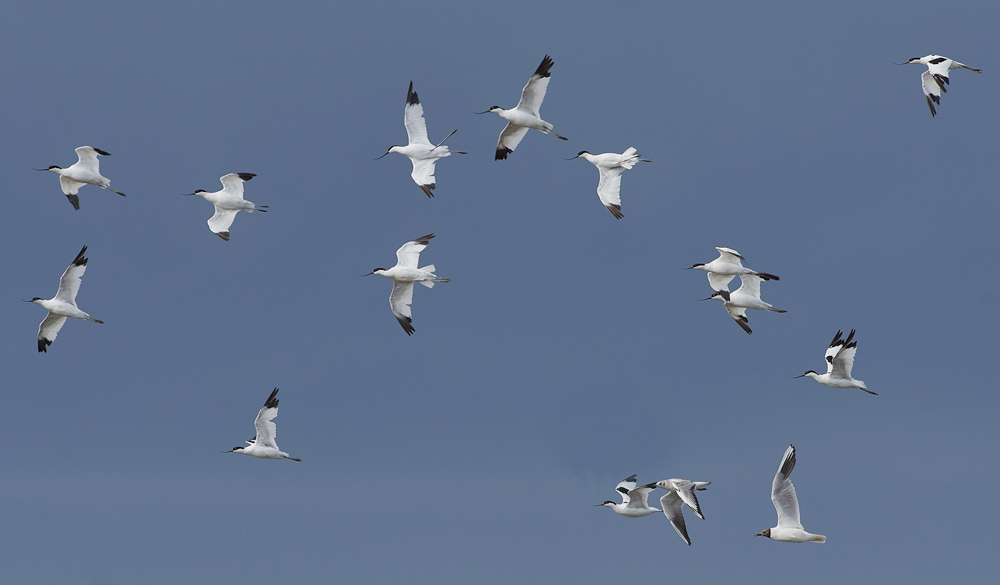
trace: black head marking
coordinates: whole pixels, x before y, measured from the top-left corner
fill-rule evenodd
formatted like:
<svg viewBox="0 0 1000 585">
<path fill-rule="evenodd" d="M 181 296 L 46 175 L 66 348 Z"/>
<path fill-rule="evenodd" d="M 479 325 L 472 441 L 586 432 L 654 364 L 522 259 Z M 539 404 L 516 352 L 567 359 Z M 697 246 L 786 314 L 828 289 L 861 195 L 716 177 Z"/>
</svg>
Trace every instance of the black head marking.
<svg viewBox="0 0 1000 585">
<path fill-rule="evenodd" d="M 579 157 L 583 155 L 584 154 L 590 154 L 588 151 L 584 150 L 582 150 L 575 156 Z"/>
<path fill-rule="evenodd" d="M 920 59 L 920 57 L 915 57 L 913 58 L 912 58 L 908 61 L 919 61 Z"/>
<path fill-rule="evenodd" d="M 609 500 L 610 501 L 606 501 L 601 505 L 605 505 L 610 504 L 614 505 L 614 502 Z"/>
</svg>

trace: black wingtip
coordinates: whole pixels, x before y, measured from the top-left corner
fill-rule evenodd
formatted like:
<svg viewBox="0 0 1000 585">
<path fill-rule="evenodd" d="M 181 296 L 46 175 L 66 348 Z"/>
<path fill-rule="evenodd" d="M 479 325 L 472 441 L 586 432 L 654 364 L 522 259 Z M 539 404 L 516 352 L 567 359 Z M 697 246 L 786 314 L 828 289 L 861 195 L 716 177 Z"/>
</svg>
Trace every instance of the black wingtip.
<svg viewBox="0 0 1000 585">
<path fill-rule="evenodd" d="M 265 402 L 264 405 L 265 408 L 277 408 L 279 401 L 276 396 L 279 390 L 276 386 L 273 390 Z"/>
<path fill-rule="evenodd" d="M 423 185 L 418 185 L 421 189 L 428 197 L 433 198 L 434 196 L 432 190 L 436 188 L 436 182 L 431 184 Z"/>
<path fill-rule="evenodd" d="M 534 74 L 543 77 L 550 77 L 550 70 L 554 63 L 550 56 L 546 54 Z"/>
<path fill-rule="evenodd" d="M 70 194 L 72 195 L 67 195 L 67 197 L 70 202 L 76 210 L 80 210 L 79 197 L 75 194 Z"/>
<path fill-rule="evenodd" d="M 230 241 L 230 235 L 228 231 L 224 231 L 226 232 L 212 232 L 216 235 L 225 241 Z"/>
<path fill-rule="evenodd" d="M 72 265 L 79 266 L 87 266 L 88 258 L 84 257 L 87 247 L 85 244 L 72 263 Z"/>
<path fill-rule="evenodd" d="M 419 244 L 427 245 L 431 239 L 435 238 L 435 234 L 432 233 L 413 240 L 412 241 Z"/>
<path fill-rule="evenodd" d="M 38 338 L 38 352 L 47 353 L 47 346 L 51 345 L 52 341 L 44 338 Z"/>
<path fill-rule="evenodd" d="M 420 103 L 417 93 L 413 91 L 413 82 L 411 81 L 409 85 L 406 101 L 407 105 L 415 105 Z"/>
<path fill-rule="evenodd" d="M 252 173 L 237 173 L 240 179 L 244 181 L 245 182 L 250 180 L 256 176 L 258 176 L 256 174 Z"/>
<path fill-rule="evenodd" d="M 509 153 L 513 152 L 513 150 L 505 147 L 500 147 L 496 149 L 495 160 L 506 160 Z"/>
<path fill-rule="evenodd" d="M 409 317 L 400 317 L 396 316 L 398 321 L 408 336 L 410 336 L 416 331 L 412 325 L 412 319 Z"/>
<path fill-rule="evenodd" d="M 621 209 L 620 205 L 611 204 L 605 206 L 611 214 L 617 219 L 621 219 L 625 216 L 621 213 Z"/>
<path fill-rule="evenodd" d="M 100 149 L 92 147 L 95 152 L 99 155 L 104 156 L 110 156 L 110 153 Z"/>
</svg>

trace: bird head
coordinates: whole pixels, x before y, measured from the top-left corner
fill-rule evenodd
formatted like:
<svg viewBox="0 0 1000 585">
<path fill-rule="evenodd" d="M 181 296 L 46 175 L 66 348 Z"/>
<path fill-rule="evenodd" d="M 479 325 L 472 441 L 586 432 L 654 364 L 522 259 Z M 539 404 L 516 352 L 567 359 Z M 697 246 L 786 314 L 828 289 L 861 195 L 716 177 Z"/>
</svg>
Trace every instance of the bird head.
<svg viewBox="0 0 1000 585">
<path fill-rule="evenodd" d="M 616 505 L 613 501 L 606 501 L 601 504 L 595 505 L 595 507 L 606 507 L 610 506 L 612 507 Z"/>
<path fill-rule="evenodd" d="M 396 151 L 394 149 L 402 148 L 398 145 L 394 145 L 389 147 L 386 153 L 375 159 L 376 160 L 378 160 L 384 157 L 388 154 Z"/>
<path fill-rule="evenodd" d="M 35 169 L 33 170 L 40 171 L 45 171 L 62 170 L 62 168 L 56 165 L 50 165 L 49 167 L 42 169 Z"/>
<path fill-rule="evenodd" d="M 195 191 L 196 192 L 183 194 L 181 195 L 189 196 L 196 195 L 201 196 L 205 193 L 207 193 L 207 191 L 203 189 L 199 189 Z"/>
<path fill-rule="evenodd" d="M 707 298 L 701 300 L 718 300 L 726 302 L 730 302 L 730 293 L 727 291 L 715 291 L 713 295 Z"/>
<path fill-rule="evenodd" d="M 769 528 L 768 528 L 755 535 L 756 536 L 763 536 L 769 538 L 770 538 L 771 529 Z"/>
<path fill-rule="evenodd" d="M 504 109 L 498 106 L 492 106 L 492 107 L 485 111 L 481 112 L 476 112 L 476 114 L 483 114 L 487 113 L 500 112 Z"/>
<path fill-rule="evenodd" d="M 817 372 L 816 372 L 812 370 L 808 370 L 803 375 L 792 377 L 794 378 L 809 377 L 813 377 L 818 376 Z"/>
<path fill-rule="evenodd" d="M 366 276 L 374 274 L 379 274 L 386 271 L 386 269 L 382 268 L 376 268 L 371 272 L 360 276 Z"/>
<path fill-rule="evenodd" d="M 587 151 L 583 150 L 584 151 L 580 151 L 576 156 L 565 160 L 573 160 L 580 157 L 585 154 L 591 154 Z"/>
</svg>

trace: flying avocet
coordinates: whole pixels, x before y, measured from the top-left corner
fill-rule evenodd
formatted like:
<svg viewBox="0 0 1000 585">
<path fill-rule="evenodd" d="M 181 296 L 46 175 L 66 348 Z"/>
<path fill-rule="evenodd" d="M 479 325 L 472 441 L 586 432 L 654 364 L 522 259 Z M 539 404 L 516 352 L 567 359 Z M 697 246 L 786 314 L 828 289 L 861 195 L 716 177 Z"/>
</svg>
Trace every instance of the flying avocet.
<svg viewBox="0 0 1000 585">
<path fill-rule="evenodd" d="M 680 537 L 690 546 L 691 542 L 687 532 L 683 512 L 683 505 L 687 505 L 699 518 L 704 519 L 695 493 L 696 489 L 703 491 L 712 482 L 696 482 L 675 478 L 652 483 L 643 487 L 651 487 L 663 489 L 668 491 L 659 499 L 664 514 Z"/>
<path fill-rule="evenodd" d="M 724 247 L 715 247 L 720 254 L 718 258 L 707 264 L 700 263 L 693 265 L 689 268 L 707 272 L 708 279 L 713 290 L 721 294 L 727 301 L 729 296 L 728 284 L 736 275 L 749 274 L 758 276 L 763 280 L 781 280 L 777 276 L 770 274 L 756 271 L 742 266 L 741 260 L 746 259 L 733 249 Z"/>
<path fill-rule="evenodd" d="M 623 501 L 619 504 L 609 500 L 597 505 L 610 508 L 619 514 L 628 517 L 645 517 L 661 510 L 650 507 L 647 502 L 648 494 L 656 488 L 653 484 L 637 487 L 636 475 L 633 474 L 618 484 L 615 489 L 620 495 Z"/>
<path fill-rule="evenodd" d="M 257 205 L 244 199 L 244 182 L 251 180 L 257 174 L 249 173 L 230 173 L 219 178 L 224 188 L 216 192 L 210 192 L 200 189 L 190 194 L 183 194 L 188 196 L 197 195 L 212 203 L 215 207 L 215 213 L 207 222 L 210 230 L 226 242 L 230 239 L 229 229 L 233 222 L 237 213 L 241 210 L 251 213 L 256 210 L 266 213 L 268 205 Z"/>
<path fill-rule="evenodd" d="M 726 309 L 729 314 L 740 327 L 749 334 L 752 334 L 746 315 L 746 309 L 765 310 L 780 313 L 788 312 L 776 308 L 760 299 L 760 283 L 763 278 L 755 274 L 741 274 L 741 287 L 735 291 L 727 295 L 717 291 L 705 301 L 713 299 L 723 301 Z"/>
<path fill-rule="evenodd" d="M 601 201 L 612 215 L 618 219 L 622 219 L 620 192 L 622 171 L 630 169 L 638 162 L 652 162 L 641 157 L 634 147 L 630 147 L 623 154 L 607 153 L 596 155 L 591 154 L 587 151 L 580 151 L 575 158 L 584 158 L 598 168 L 600 176 L 597 192 Z"/>
<path fill-rule="evenodd" d="M 483 112 L 476 114 L 495 113 L 509 121 L 499 138 L 495 155 L 495 160 L 505 160 L 508 154 L 514 151 L 529 129 L 533 128 L 547 134 L 551 134 L 562 140 L 568 139 L 552 131 L 553 125 L 541 119 L 539 110 L 545 95 L 550 79 L 550 70 L 554 63 L 550 57 L 546 55 L 523 89 L 521 99 L 514 109 L 508 110 L 495 106 Z"/>
<path fill-rule="evenodd" d="M 76 304 L 76 297 L 81 284 L 81 278 L 86 270 L 88 259 L 84 255 L 88 246 L 84 246 L 71 264 L 64 272 L 60 279 L 58 291 L 52 299 L 46 300 L 36 296 L 30 301 L 43 307 L 49 311 L 47 315 L 39 325 L 38 334 L 38 352 L 47 352 L 47 347 L 52 344 L 68 317 L 96 322 L 103 325 L 103 321 L 93 318 L 87 313 L 79 309 Z"/>
<path fill-rule="evenodd" d="M 808 370 L 802 375 L 794 378 L 809 377 L 825 385 L 836 388 L 854 388 L 861 389 L 870 394 L 876 395 L 878 394 L 867 389 L 863 381 L 853 379 L 851 374 L 857 349 L 857 342 L 852 340 L 856 331 L 852 329 L 846 340 L 841 339 L 842 331 L 838 331 L 825 353 L 825 359 L 828 365 L 827 373 L 821 375 L 812 370 Z"/>
<path fill-rule="evenodd" d="M 277 415 L 279 401 L 276 396 L 279 389 L 275 387 L 256 417 L 254 424 L 256 432 L 253 439 L 246 441 L 247 446 L 238 446 L 223 453 L 239 453 L 260 458 L 277 459 L 289 459 L 295 461 L 302 461 L 281 451 L 276 444 L 276 425 L 272 421 Z"/>
<path fill-rule="evenodd" d="M 795 448 L 791 444 L 785 452 L 773 481 L 771 496 L 772 502 L 777 512 L 778 520 L 777 526 L 763 530 L 754 536 L 763 536 L 777 541 L 798 543 L 807 542 L 826 543 L 826 536 L 806 532 L 801 524 L 799 508 L 795 489 L 789 477 L 795 466 L 796 460 Z"/>
<path fill-rule="evenodd" d="M 63 192 L 75 209 L 80 210 L 78 192 L 81 185 L 88 184 L 100 187 L 118 194 L 124 197 L 126 195 L 110 187 L 111 181 L 100 174 L 98 156 L 111 156 L 108 152 L 89 146 L 82 146 L 74 149 L 78 157 L 78 161 L 70 167 L 64 169 L 53 164 L 46 169 L 34 169 L 38 171 L 50 171 L 60 175 L 60 185 Z"/>
<path fill-rule="evenodd" d="M 404 124 L 408 137 L 408 145 L 404 146 L 393 145 L 379 159 L 393 152 L 401 154 L 409 158 L 413 168 L 410 176 L 428 197 L 433 197 L 432 191 L 436 186 L 436 180 L 434 176 L 436 160 L 449 156 L 453 153 L 462 154 L 468 153 L 460 151 L 451 151 L 442 144 L 458 130 L 453 131 L 435 146 L 429 142 L 425 120 L 423 114 L 423 108 L 410 81 L 404 112 Z"/>
<path fill-rule="evenodd" d="M 941 94 L 947 92 L 946 85 L 950 84 L 949 77 L 949 70 L 964 68 L 981 74 L 981 69 L 974 68 L 945 57 L 937 55 L 928 55 L 924 57 L 915 57 L 902 64 L 920 64 L 928 66 L 928 70 L 921 74 L 922 88 L 933 118 L 936 114 L 935 104 L 940 104 Z"/>
<path fill-rule="evenodd" d="M 389 300 L 391 309 L 401 326 L 408 335 L 412 335 L 415 330 L 412 324 L 412 315 L 410 306 L 412 301 L 414 283 L 417 282 L 429 288 L 433 288 L 435 282 L 449 282 L 450 279 L 437 277 L 434 273 L 436 269 L 434 265 L 428 265 L 418 269 L 419 255 L 427 246 L 435 234 L 430 234 L 406 243 L 397 250 L 397 264 L 390 269 L 376 268 L 371 272 L 363 276 L 378 274 L 392 279 L 394 284 Z"/>
</svg>

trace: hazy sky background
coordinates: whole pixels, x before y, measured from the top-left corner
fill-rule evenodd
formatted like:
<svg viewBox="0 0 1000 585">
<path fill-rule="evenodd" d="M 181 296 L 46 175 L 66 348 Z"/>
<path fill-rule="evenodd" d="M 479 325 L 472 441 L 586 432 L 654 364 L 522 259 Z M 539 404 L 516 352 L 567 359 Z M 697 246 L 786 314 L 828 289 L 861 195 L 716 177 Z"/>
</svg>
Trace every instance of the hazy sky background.
<svg viewBox="0 0 1000 585">
<path fill-rule="evenodd" d="M 997 302 L 998 126 L 1000 3 L 862 2 L 826 3 L 363 3 L 29 3 L 3 8 L 0 25 L 4 200 L 0 237 L 5 259 L 0 291 L 5 434 L 0 481 L 0 581 L 19 584 L 330 583 L 494 584 L 719 583 L 987 583 L 998 574 Z M 693 546 L 685 546 L 661 514 L 634 520 L 597 507 L 633 472 L 644 482 L 674 477 L 714 482 L 699 498 L 707 520 L 686 515 Z M 753 335 L 746 335 L 714 300 L 704 274 L 681 269 L 716 257 L 714 246 L 733 246 L 756 269 L 778 274 L 761 296 L 788 314 L 749 312 Z M 414 337 L 407 337 L 388 310 L 389 280 L 356 276 L 393 263 L 400 244 L 433 231 L 437 235 L 420 259 L 453 282 L 414 292 Z M 531 131 L 506 162 L 492 160 L 503 119 L 472 112 L 516 105 L 523 86 L 546 53 L 556 62 L 541 114 L 568 142 Z M 430 137 L 470 153 L 438 162 L 436 198 L 422 195 L 403 156 L 372 160 L 406 138 L 401 116 L 410 80 L 424 105 Z M 91 260 L 77 301 L 106 325 L 70 320 L 46 354 L 37 354 L 35 335 L 45 310 L 20 300 L 54 295 L 59 276 L 85 243 Z M 752 535 L 776 523 L 769 486 L 789 443 L 798 448 L 797 486 L 805 529 L 829 536 L 826 545 L 771 543 Z M 272 212 L 238 215 L 227 244 L 209 232 L 210 203 L 180 194 L 221 188 L 217 178 L 229 172 L 257 172 L 245 195 Z M 835 332 L 854 328 L 860 345 L 854 374 L 880 396 L 788 378 L 823 366 L 823 351 Z M 77 212 L 61 193 L 56 176 L 31 169 L 75 163 L 74 147 L 87 144 L 109 151 L 100 169 L 127 198 L 85 185 Z M 616 221 L 596 198 L 597 170 L 576 152 L 621 152 L 631 145 L 652 161 L 623 175 L 623 220 Z M 218 454 L 252 436 L 252 419 L 273 387 L 281 387 L 278 445 L 303 463 Z M 921 67 L 892 65 L 935 52 L 984 70 L 956 72 L 934 119 L 920 91 Z"/>
</svg>

